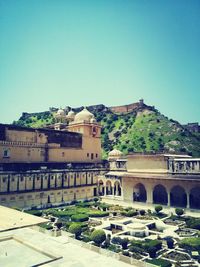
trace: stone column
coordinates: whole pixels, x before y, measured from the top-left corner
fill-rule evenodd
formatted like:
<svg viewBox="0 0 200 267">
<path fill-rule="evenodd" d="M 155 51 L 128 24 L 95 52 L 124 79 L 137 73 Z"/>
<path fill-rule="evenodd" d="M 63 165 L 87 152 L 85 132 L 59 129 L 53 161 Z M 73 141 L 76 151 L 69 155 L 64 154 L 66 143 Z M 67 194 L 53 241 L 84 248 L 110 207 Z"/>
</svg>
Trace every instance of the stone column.
<svg viewBox="0 0 200 267">
<path fill-rule="evenodd" d="M 146 188 L 147 198 L 147 202 L 146 200 L 147 204 L 152 204 L 153 202 L 153 198 L 152 193 L 153 195 L 152 189 L 153 188 L 150 187 Z"/>
<path fill-rule="evenodd" d="M 188 192 L 186 192 L 187 200 L 186 208 L 188 208 L 189 210 L 190 206 L 190 193 Z"/>
<path fill-rule="evenodd" d="M 170 206 L 170 191 L 167 191 L 167 206 Z"/>
</svg>

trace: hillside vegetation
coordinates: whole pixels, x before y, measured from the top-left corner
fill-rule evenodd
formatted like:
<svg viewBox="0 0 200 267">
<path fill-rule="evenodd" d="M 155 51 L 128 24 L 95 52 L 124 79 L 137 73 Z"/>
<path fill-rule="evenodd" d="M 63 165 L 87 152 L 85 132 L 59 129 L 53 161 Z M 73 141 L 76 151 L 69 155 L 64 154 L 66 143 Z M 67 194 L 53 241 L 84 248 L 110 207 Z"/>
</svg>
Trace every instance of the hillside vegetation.
<svg viewBox="0 0 200 267">
<path fill-rule="evenodd" d="M 194 156 L 200 156 L 200 135 L 192 133 L 186 129 L 178 122 L 170 119 L 163 115 L 154 108 L 145 105 L 128 113 L 114 113 L 108 108 L 103 105 L 96 106 L 87 107 L 95 116 L 98 122 L 100 122 L 102 126 L 102 139 L 103 157 L 105 158 L 110 150 L 112 150 L 114 147 L 120 150 L 125 154 L 135 152 L 170 152 L 187 153 Z M 20 119 L 13 124 L 30 127 L 42 127 L 54 123 L 54 115 L 50 112 L 49 111 L 32 114 L 24 113 Z M 79 112 L 82 108 L 74 109 L 75 112 Z"/>
</svg>

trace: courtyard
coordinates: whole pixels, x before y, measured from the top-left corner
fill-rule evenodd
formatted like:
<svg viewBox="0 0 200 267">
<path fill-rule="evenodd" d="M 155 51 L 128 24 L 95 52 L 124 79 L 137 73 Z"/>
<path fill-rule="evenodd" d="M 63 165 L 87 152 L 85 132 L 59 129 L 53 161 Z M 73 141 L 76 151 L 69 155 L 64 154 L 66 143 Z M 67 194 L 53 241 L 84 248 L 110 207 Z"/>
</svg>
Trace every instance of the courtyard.
<svg viewBox="0 0 200 267">
<path fill-rule="evenodd" d="M 198 264 L 200 248 L 199 243 L 200 238 L 199 233 L 200 222 L 198 218 L 192 217 L 191 214 L 176 215 L 174 211 L 160 208 L 160 211 L 156 212 L 153 208 L 146 210 L 141 205 L 136 207 L 124 205 L 102 202 L 98 198 L 82 201 L 75 201 L 66 205 L 62 205 L 58 207 L 53 207 L 41 210 L 31 210 L 27 212 L 41 216 L 50 221 L 41 225 L 44 230 L 54 234 L 61 235 L 66 232 L 70 238 L 75 237 L 79 242 L 87 244 L 88 248 L 96 247 L 97 252 L 101 250 L 109 251 L 118 255 L 127 263 L 135 263 L 139 260 L 138 264 L 149 263 L 161 266 L 175 266 L 179 263 L 182 266 L 195 267 L 200 265 Z M 101 242 L 97 242 L 92 238 L 94 231 L 102 231 L 105 235 Z M 187 239 L 192 239 L 194 242 L 194 246 L 187 246 Z M 75 226 L 78 230 L 78 234 L 71 229 Z"/>
</svg>

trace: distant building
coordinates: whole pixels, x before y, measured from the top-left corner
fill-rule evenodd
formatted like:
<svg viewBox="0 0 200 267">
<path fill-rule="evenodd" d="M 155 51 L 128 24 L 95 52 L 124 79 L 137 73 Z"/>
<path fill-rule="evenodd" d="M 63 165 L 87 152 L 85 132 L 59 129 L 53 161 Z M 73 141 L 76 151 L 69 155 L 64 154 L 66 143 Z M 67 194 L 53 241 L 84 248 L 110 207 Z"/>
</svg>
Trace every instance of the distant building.
<svg viewBox="0 0 200 267">
<path fill-rule="evenodd" d="M 185 128 L 192 132 L 196 133 L 200 133 L 200 124 L 199 126 L 198 122 L 194 122 L 196 123 L 189 123 L 183 126 L 185 127 Z"/>
</svg>

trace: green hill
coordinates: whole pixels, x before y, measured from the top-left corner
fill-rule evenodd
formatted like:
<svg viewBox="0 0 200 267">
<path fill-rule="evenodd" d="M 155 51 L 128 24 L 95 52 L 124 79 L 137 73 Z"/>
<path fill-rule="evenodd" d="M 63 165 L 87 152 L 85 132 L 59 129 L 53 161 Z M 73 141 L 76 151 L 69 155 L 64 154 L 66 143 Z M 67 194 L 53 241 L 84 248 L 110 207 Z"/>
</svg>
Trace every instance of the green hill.
<svg viewBox="0 0 200 267">
<path fill-rule="evenodd" d="M 194 156 L 200 156 L 200 135 L 189 132 L 186 128 L 176 121 L 169 119 L 158 111 L 153 107 L 144 104 L 141 106 L 138 105 L 128 112 L 124 113 L 118 112 L 118 113 L 111 111 L 114 110 L 103 105 L 90 106 L 88 108 L 95 116 L 98 122 L 100 122 L 102 126 L 102 137 L 103 157 L 105 158 L 108 152 L 114 148 L 114 147 L 120 150 L 125 154 L 133 152 L 153 152 L 188 153 Z M 31 127 L 43 127 L 54 123 L 54 113 L 56 109 L 53 111 L 49 111 L 29 114 L 27 113 L 23 113 L 21 118 L 13 124 Z M 73 109 L 76 113 L 82 108 Z"/>
</svg>

